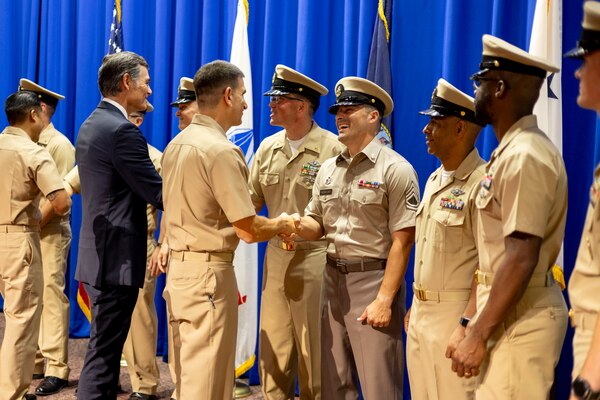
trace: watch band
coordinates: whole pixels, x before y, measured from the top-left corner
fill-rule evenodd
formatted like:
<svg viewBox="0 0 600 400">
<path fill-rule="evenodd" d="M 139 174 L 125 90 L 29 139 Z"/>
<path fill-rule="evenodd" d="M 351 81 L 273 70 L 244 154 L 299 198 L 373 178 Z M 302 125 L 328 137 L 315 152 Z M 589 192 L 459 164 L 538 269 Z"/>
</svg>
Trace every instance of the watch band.
<svg viewBox="0 0 600 400">
<path fill-rule="evenodd" d="M 466 328 L 469 322 L 470 322 L 470 318 L 469 318 L 462 316 L 461 317 L 459 321 L 459 324 L 465 328 Z"/>
</svg>

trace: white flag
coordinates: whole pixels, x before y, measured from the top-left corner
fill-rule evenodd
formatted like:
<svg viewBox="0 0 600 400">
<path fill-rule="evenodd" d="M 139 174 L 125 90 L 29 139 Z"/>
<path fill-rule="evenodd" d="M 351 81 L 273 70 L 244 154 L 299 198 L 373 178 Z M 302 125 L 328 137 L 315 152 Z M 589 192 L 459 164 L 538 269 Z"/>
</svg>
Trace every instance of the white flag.
<svg viewBox="0 0 600 400">
<path fill-rule="evenodd" d="M 235 376 L 238 377 L 247 371 L 254 365 L 258 315 L 258 253 L 256 244 L 248 244 L 241 241 L 236 250 L 233 262 L 238 286 L 238 301 L 239 309 L 235 364 Z M 252 81 L 247 30 L 247 0 L 238 0 L 237 15 L 235 23 L 230 61 L 243 71 L 245 76 L 244 83 L 246 90 L 245 98 L 248 108 L 244 111 L 241 125 L 230 129 L 227 133 L 228 139 L 241 148 L 245 155 L 246 161 L 249 165 L 254 155 L 253 114 L 252 91 Z"/>
<path fill-rule="evenodd" d="M 558 67 L 562 68 L 562 0 L 537 0 L 536 4 L 529 49 L 529 53 L 547 60 Z M 539 128 L 546 133 L 562 154 L 562 109 L 561 72 L 556 72 L 548 75 L 541 89 L 539 98 L 533 112 L 537 116 Z M 556 262 L 559 266 L 563 266 L 563 251 L 561 247 L 561 251 Z"/>
</svg>

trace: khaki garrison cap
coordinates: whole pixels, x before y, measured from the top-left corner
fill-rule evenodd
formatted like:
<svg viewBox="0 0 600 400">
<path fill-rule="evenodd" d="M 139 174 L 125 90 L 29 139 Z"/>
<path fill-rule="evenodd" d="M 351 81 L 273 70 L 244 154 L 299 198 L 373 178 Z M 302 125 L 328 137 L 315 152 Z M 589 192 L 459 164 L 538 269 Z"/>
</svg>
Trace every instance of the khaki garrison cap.
<svg viewBox="0 0 600 400">
<path fill-rule="evenodd" d="M 585 55 L 593 51 L 600 49 L 600 2 L 592 1 L 586 1 L 584 4 L 584 16 L 582 24 L 583 29 L 579 40 L 576 47 L 565 54 L 565 57 L 576 58 L 581 58 Z"/>
<path fill-rule="evenodd" d="M 188 77 L 181 77 L 178 89 L 178 95 L 177 99 L 173 102 L 171 104 L 172 107 L 176 107 L 180 104 L 188 103 L 196 100 L 195 89 L 193 83 L 193 79 Z"/>
<path fill-rule="evenodd" d="M 271 89 L 264 93 L 264 96 L 278 96 L 290 94 L 299 94 L 306 97 L 317 109 L 320 103 L 320 97 L 328 94 L 328 89 L 319 83 L 305 75 L 291 68 L 279 63 L 275 68 L 275 72 L 273 76 Z"/>
<path fill-rule="evenodd" d="M 471 77 L 474 78 L 478 77 L 492 70 L 500 70 L 546 78 L 547 72 L 558 72 L 559 68 L 550 63 L 546 60 L 532 55 L 521 49 L 505 41 L 491 35 L 485 34 L 482 39 L 483 47 L 482 59 L 480 65 L 480 70 Z"/>
<path fill-rule="evenodd" d="M 475 117 L 474 98 L 466 94 L 459 90 L 444 79 L 439 79 L 436 87 L 433 92 L 431 99 L 431 104 L 429 108 L 418 113 L 420 114 L 435 117 L 455 116 L 473 123 L 484 126 Z"/>
<path fill-rule="evenodd" d="M 22 78 L 19 83 L 18 91 L 29 91 L 33 92 L 37 94 L 40 100 L 54 107 L 57 105 L 58 101 L 64 99 L 64 96 L 49 90 L 39 85 L 28 79 Z"/>
<path fill-rule="evenodd" d="M 329 109 L 329 113 L 333 114 L 337 113 L 337 109 L 341 106 L 358 105 L 370 105 L 376 108 L 384 117 L 390 114 L 393 110 L 393 100 L 385 90 L 369 80 L 357 77 L 345 77 L 338 81 L 335 88 L 336 101 Z"/>
</svg>

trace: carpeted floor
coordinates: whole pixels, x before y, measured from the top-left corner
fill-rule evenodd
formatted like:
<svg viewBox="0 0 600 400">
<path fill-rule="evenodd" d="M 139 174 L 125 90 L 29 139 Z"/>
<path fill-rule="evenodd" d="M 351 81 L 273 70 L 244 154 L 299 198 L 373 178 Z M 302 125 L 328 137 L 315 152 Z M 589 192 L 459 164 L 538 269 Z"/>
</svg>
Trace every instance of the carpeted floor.
<svg viewBox="0 0 600 400">
<path fill-rule="evenodd" d="M 83 362 L 84 357 L 88 341 L 87 339 L 69 339 L 69 365 L 71 369 L 69 380 L 69 386 L 57 394 L 44 397 L 38 397 L 38 399 L 59 400 L 72 400 L 76 398 L 75 392 Z M 169 399 L 173 389 L 173 384 L 169 373 L 167 364 L 159 357 L 157 361 L 159 368 L 161 377 L 159 386 L 156 394 L 161 399 Z M 124 393 L 118 395 L 118 400 L 128 399 L 131 392 L 131 386 L 129 376 L 126 367 L 121 367 L 120 381 Z M 263 399 L 259 386 L 251 386 L 252 395 L 244 398 L 250 400 Z M 4 314 L 0 312 L 0 342 L 4 336 L 5 321 Z M 35 387 L 39 384 L 40 380 L 34 380 L 31 385 L 29 393 L 35 393 Z"/>
</svg>

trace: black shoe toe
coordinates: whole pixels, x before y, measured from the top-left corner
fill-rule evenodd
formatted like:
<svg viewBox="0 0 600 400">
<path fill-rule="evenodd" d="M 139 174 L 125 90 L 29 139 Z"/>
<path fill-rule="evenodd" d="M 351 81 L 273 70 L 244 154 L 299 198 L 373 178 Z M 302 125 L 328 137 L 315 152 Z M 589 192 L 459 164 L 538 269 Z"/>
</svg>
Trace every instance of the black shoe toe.
<svg viewBox="0 0 600 400">
<path fill-rule="evenodd" d="M 134 392 L 130 395 L 129 399 L 132 400 L 158 400 L 158 397 L 155 395 L 146 394 L 138 392 Z"/>
<path fill-rule="evenodd" d="M 35 391 L 36 395 L 40 396 L 44 396 L 53 394 L 57 393 L 61 390 L 67 386 L 68 382 L 67 380 L 52 376 L 46 376 L 42 382 L 38 385 Z"/>
</svg>

